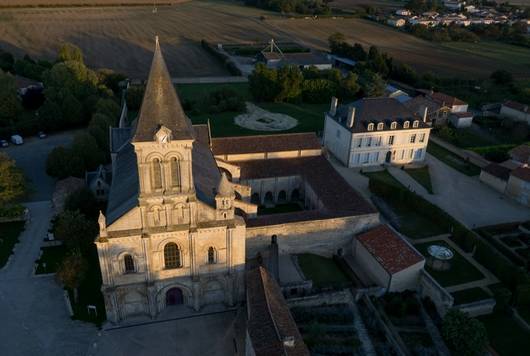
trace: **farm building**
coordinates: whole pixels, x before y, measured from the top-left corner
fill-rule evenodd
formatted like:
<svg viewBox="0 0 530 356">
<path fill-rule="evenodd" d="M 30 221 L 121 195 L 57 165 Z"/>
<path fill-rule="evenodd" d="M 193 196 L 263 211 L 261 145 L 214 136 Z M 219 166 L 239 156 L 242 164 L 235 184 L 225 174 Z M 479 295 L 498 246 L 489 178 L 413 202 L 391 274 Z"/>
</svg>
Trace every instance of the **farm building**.
<svg viewBox="0 0 530 356">
<path fill-rule="evenodd" d="M 397 292 L 407 290 L 415 290 L 419 283 L 421 270 L 424 268 L 425 260 L 419 252 L 387 225 L 381 225 L 361 234 L 354 238 L 353 249 L 353 257 L 358 265 L 362 266 L 363 272 L 371 278 L 373 282 L 380 286 L 385 288 L 390 292 Z"/>
<path fill-rule="evenodd" d="M 450 122 L 454 127 L 458 129 L 463 128 L 467 128 L 471 126 L 472 124 L 473 118 L 473 114 L 469 112 L 457 112 L 450 115 Z"/>
<path fill-rule="evenodd" d="M 480 181 L 496 190 L 501 193 L 505 192 L 507 182 L 510 176 L 510 169 L 496 163 L 491 163 L 482 169 L 479 177 Z"/>
<path fill-rule="evenodd" d="M 321 53 L 315 52 L 285 53 L 273 52 L 262 52 L 257 55 L 257 61 L 265 64 L 269 68 L 279 68 L 286 65 L 298 66 L 301 69 L 305 69 L 313 66 L 320 70 L 332 69 L 332 61 L 325 55 Z"/>
<path fill-rule="evenodd" d="M 506 195 L 514 199 L 518 202 L 526 206 L 530 206 L 530 168 L 526 166 L 521 167 L 517 168 L 511 172 L 506 187 Z"/>
<path fill-rule="evenodd" d="M 509 100 L 504 102 L 501 106 L 500 115 L 513 119 L 517 121 L 522 121 L 526 122 L 530 125 L 530 109 L 529 105 Z"/>
</svg>

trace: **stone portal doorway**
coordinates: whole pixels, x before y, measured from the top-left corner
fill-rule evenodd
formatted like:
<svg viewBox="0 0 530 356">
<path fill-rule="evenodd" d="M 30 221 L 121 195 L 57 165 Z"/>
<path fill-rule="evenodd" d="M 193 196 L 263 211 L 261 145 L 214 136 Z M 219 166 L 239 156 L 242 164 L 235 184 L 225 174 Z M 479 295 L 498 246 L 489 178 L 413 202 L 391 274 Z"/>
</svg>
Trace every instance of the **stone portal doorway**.
<svg viewBox="0 0 530 356">
<path fill-rule="evenodd" d="M 184 300 L 182 290 L 179 288 L 170 288 L 166 293 L 166 306 L 180 305 L 184 303 Z"/>
<path fill-rule="evenodd" d="M 391 161 L 392 156 L 392 152 L 390 151 L 389 150 L 386 154 L 385 162 L 388 163 L 392 162 Z"/>
</svg>

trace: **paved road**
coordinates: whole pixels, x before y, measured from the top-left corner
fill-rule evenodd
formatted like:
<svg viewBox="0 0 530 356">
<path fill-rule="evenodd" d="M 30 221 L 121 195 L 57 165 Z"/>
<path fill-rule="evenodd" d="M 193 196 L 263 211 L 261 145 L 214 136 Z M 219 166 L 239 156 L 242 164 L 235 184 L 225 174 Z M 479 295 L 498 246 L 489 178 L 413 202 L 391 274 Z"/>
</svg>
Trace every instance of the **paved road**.
<svg viewBox="0 0 530 356">
<path fill-rule="evenodd" d="M 51 135 L 44 139 L 39 139 L 35 137 L 27 138 L 22 146 L 11 145 L 7 148 L 0 149 L 0 152 L 5 152 L 16 161 L 18 166 L 23 170 L 28 182 L 30 189 L 29 201 L 41 201 L 50 200 L 54 191 L 55 180 L 45 173 L 45 167 L 46 159 L 49 153 L 54 147 L 61 146 L 66 146 L 72 141 L 74 134 L 78 131 L 69 131 Z"/>
<path fill-rule="evenodd" d="M 2 325 L 0 329 L 0 354 L 4 355 L 15 356 L 37 355 L 41 356 L 56 355 L 85 355 L 89 345 L 95 336 L 97 331 L 95 327 L 90 324 L 71 320 L 65 308 L 62 288 L 56 283 L 53 277 L 36 277 L 32 275 L 33 264 L 38 256 L 42 239 L 47 231 L 51 216 L 50 201 L 27 203 L 26 206 L 30 209 L 31 219 L 26 229 L 20 236 L 20 242 L 11 261 L 0 273 L 0 312 Z"/>
<path fill-rule="evenodd" d="M 418 183 L 402 170 L 394 168 L 389 169 L 390 173 L 403 184 L 410 187 L 423 197 L 432 203 L 437 205 L 469 228 L 519 221 L 530 220 L 530 209 L 519 204 L 499 193 L 483 183 L 476 177 L 469 177 L 455 170 L 428 154 L 426 163 L 429 165 L 434 195 L 428 194 L 424 189 L 420 188 Z"/>
</svg>

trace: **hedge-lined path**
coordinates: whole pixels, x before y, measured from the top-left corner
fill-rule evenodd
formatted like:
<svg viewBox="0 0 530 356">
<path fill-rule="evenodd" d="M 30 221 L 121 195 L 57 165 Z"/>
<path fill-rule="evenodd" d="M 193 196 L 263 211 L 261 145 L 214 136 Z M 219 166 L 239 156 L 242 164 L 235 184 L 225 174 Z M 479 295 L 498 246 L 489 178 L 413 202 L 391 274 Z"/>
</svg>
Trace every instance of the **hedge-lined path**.
<svg viewBox="0 0 530 356">
<path fill-rule="evenodd" d="M 427 154 L 426 162 L 429 166 L 430 173 L 434 194 L 429 194 L 424 188 L 405 172 L 395 168 L 389 167 L 390 174 L 406 187 L 412 190 L 431 203 L 436 205 L 469 228 L 519 221 L 526 221 L 530 215 L 530 208 L 520 205 L 484 184 L 476 177 L 469 177 L 451 168 L 431 155 Z"/>
</svg>

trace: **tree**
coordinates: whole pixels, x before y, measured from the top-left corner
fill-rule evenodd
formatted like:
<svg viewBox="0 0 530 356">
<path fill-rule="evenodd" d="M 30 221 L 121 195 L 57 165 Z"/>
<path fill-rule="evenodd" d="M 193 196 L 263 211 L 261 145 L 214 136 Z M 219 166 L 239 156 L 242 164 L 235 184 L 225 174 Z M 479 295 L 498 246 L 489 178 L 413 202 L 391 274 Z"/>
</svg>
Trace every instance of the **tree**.
<svg viewBox="0 0 530 356">
<path fill-rule="evenodd" d="M 74 294 L 74 303 L 78 303 L 78 288 L 81 282 L 84 278 L 88 270 L 88 264 L 86 260 L 78 253 L 74 253 L 67 256 L 62 262 L 56 274 L 56 278 L 67 288 L 72 290 Z"/>
<path fill-rule="evenodd" d="M 340 81 L 341 96 L 347 98 L 351 98 L 356 96 L 360 89 L 360 87 L 358 83 L 358 75 L 352 72 L 349 72 L 347 76 L 343 79 Z"/>
<path fill-rule="evenodd" d="M 94 221 L 88 220 L 86 216 L 77 210 L 75 211 L 66 210 L 59 215 L 56 223 L 54 232 L 57 239 L 63 242 L 68 250 L 83 253 L 90 249 L 98 232 L 98 226 Z"/>
<path fill-rule="evenodd" d="M 380 75 L 369 70 L 365 70 L 360 77 L 360 81 L 362 90 L 365 96 L 372 97 L 383 96 L 385 88 L 386 85 Z"/>
<path fill-rule="evenodd" d="M 503 85 L 511 84 L 513 81 L 513 77 L 511 73 L 505 70 L 499 70 L 493 71 L 490 77 L 496 84 Z"/>
<path fill-rule="evenodd" d="M 115 126 L 115 120 L 114 120 L 108 116 L 101 113 L 95 113 L 89 123 L 88 131 L 91 136 L 93 136 L 96 141 L 99 148 L 104 152 L 109 152 L 109 126 Z"/>
<path fill-rule="evenodd" d="M 117 104 L 115 100 L 111 99 L 99 99 L 96 104 L 95 108 L 95 112 L 98 113 L 103 114 L 111 118 L 114 122 L 115 123 L 117 122 L 119 118 L 121 113 L 121 109 L 119 105 Z"/>
<path fill-rule="evenodd" d="M 15 80 L 13 76 L 0 70 L 0 126 L 6 126 L 13 123 L 16 119 L 21 110 L 21 104 L 17 96 L 17 89 L 15 84 Z"/>
<path fill-rule="evenodd" d="M 258 63 L 252 73 L 249 77 L 249 83 L 250 91 L 255 99 L 259 101 L 274 101 L 279 93 L 280 89 L 277 80 L 277 76 L 278 74 L 276 70 L 267 68 L 264 64 Z"/>
<path fill-rule="evenodd" d="M 84 132 L 78 134 L 74 137 L 71 149 L 73 155 L 81 158 L 84 164 L 84 170 L 93 170 L 97 168 L 100 164 L 104 163 L 105 159 L 105 154 L 99 147 L 95 138 L 88 133 Z"/>
<path fill-rule="evenodd" d="M 64 122 L 61 107 L 54 101 L 50 99 L 46 99 L 43 105 L 39 110 L 39 119 L 43 128 L 47 130 L 57 130 L 63 127 Z"/>
<path fill-rule="evenodd" d="M 141 86 L 132 86 L 127 90 L 126 99 L 127 105 L 129 110 L 139 110 L 143 99 L 145 89 Z"/>
<path fill-rule="evenodd" d="M 342 52 L 343 46 L 346 42 L 346 38 L 343 33 L 338 32 L 336 32 L 329 36 L 328 41 L 329 46 L 330 50 L 332 53 L 336 53 L 338 54 Z"/>
<path fill-rule="evenodd" d="M 302 83 L 304 79 L 302 74 L 299 68 L 294 66 L 284 66 L 278 70 L 277 79 L 280 90 L 278 94 L 275 99 L 275 101 L 280 102 L 290 102 L 295 101 L 300 99 L 302 91 Z"/>
<path fill-rule="evenodd" d="M 84 63 L 83 56 L 82 52 L 80 48 L 70 43 L 64 43 L 59 50 L 58 55 L 58 62 L 75 61 L 80 63 Z"/>
<path fill-rule="evenodd" d="M 73 154 L 72 150 L 61 146 L 60 146 L 53 149 L 48 156 L 46 162 L 46 173 L 51 176 L 59 179 L 63 179 L 70 176 L 83 177 L 85 172 L 83 158 Z"/>
<path fill-rule="evenodd" d="M 24 176 L 21 170 L 16 167 L 15 161 L 10 159 L 6 154 L 0 152 L 0 207 L 4 207 L 21 197 L 25 194 L 26 188 Z"/>
<path fill-rule="evenodd" d="M 469 355 L 481 355 L 486 347 L 488 341 L 486 329 L 482 323 L 478 320 L 470 317 L 466 314 L 456 309 L 452 309 L 444 317 L 442 325 L 442 335 L 449 348 L 457 354 L 466 356 Z"/>
<path fill-rule="evenodd" d="M 88 188 L 84 187 L 70 194 L 65 200 L 64 209 L 70 211 L 78 211 L 87 217 L 94 220 L 97 219 L 100 210 L 99 205 L 92 191 Z"/>
<path fill-rule="evenodd" d="M 13 56 L 11 53 L 0 50 L 0 68 L 2 71 L 9 72 L 13 72 L 14 68 L 14 65 L 15 61 Z"/>
<path fill-rule="evenodd" d="M 83 115 L 82 104 L 77 100 L 75 96 L 71 94 L 67 94 L 65 98 L 63 99 L 61 109 L 62 113 L 62 117 L 68 124 L 73 125 L 80 125 L 83 121 Z"/>
</svg>

